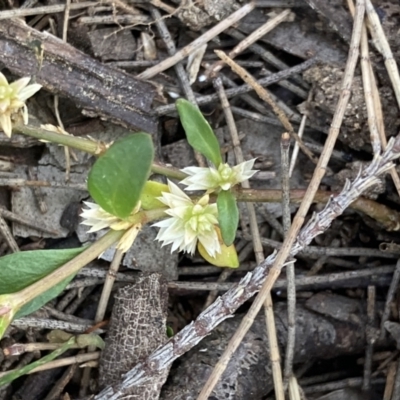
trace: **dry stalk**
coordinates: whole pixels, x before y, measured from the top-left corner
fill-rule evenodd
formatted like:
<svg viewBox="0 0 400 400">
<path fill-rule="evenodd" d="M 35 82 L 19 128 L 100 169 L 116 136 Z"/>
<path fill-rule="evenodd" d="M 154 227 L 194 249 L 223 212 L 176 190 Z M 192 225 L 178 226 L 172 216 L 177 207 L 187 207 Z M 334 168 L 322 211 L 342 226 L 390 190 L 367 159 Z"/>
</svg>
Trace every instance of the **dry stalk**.
<svg viewBox="0 0 400 400">
<path fill-rule="evenodd" d="M 0 214 L 0 230 L 1 234 L 7 243 L 7 244 L 14 254 L 15 253 L 20 251 L 20 250 L 18 245 L 14 237 L 11 232 L 10 228 L 4 219 Z"/>
<path fill-rule="evenodd" d="M 216 300 L 210 307 L 201 313 L 197 319 L 185 327 L 164 345 L 158 349 L 142 362 L 138 364 L 125 375 L 121 383 L 113 387 L 108 387 L 95 396 L 94 400 L 117 400 L 122 396 L 127 388 L 145 383 L 164 369 L 169 367 L 171 363 L 196 345 L 216 327 L 223 321 L 231 316 L 241 305 L 252 297 L 262 286 L 277 260 L 278 254 L 275 252 L 258 265 L 252 273 L 248 273 L 241 281 Z M 379 182 L 378 176 L 384 173 L 393 166 L 392 160 L 400 157 L 400 135 L 389 141 L 387 150 L 381 156 L 376 156 L 369 166 L 361 172 L 355 180 L 351 183 L 347 181 L 341 193 L 331 199 L 324 209 L 313 217 L 297 236 L 297 240 L 291 246 L 288 256 L 293 257 L 310 243 L 314 238 L 327 230 L 334 219 L 341 215 L 347 207 L 369 187 Z"/>
<path fill-rule="evenodd" d="M 389 287 L 386 298 L 384 310 L 382 314 L 380 326 L 379 340 L 383 341 L 386 335 L 385 324 L 388 319 L 389 319 L 391 310 L 392 303 L 396 294 L 400 280 L 400 259 L 397 262 L 395 271 L 393 275 L 392 281 Z"/>
<path fill-rule="evenodd" d="M 229 57 L 222 51 L 218 50 L 215 50 L 215 53 L 227 64 L 231 67 L 233 71 L 239 75 L 248 85 L 252 87 L 260 98 L 268 104 L 270 105 L 273 111 L 285 129 L 290 135 L 299 145 L 301 149 L 310 159 L 315 165 L 317 162 L 314 156 L 294 131 L 293 127 L 284 111 L 282 109 L 273 98 L 273 96 L 254 79 L 245 69 L 240 66 Z"/>
<path fill-rule="evenodd" d="M 228 54 L 230 58 L 234 58 L 266 34 L 272 30 L 282 22 L 287 21 L 291 13 L 291 9 L 286 9 L 273 18 L 272 18 L 262 25 L 248 36 L 246 37 L 237 45 Z M 208 67 L 204 74 L 207 78 L 216 74 L 223 68 L 224 64 L 221 60 Z"/>
<path fill-rule="evenodd" d="M 366 338 L 367 344 L 365 352 L 363 381 L 362 390 L 365 392 L 371 389 L 372 358 L 373 356 L 373 345 L 375 341 L 374 321 L 375 317 L 376 291 L 375 286 L 368 286 L 367 311 L 367 315 Z"/>
<path fill-rule="evenodd" d="M 280 362 L 281 361 L 276 331 L 276 327 L 273 309 L 272 298 L 270 294 L 266 299 L 264 305 L 267 335 L 269 342 L 269 349 L 276 400 L 284 400 L 284 389 L 282 379 L 282 374 Z M 237 165 L 244 162 L 243 152 L 240 146 L 240 141 L 239 136 L 231 108 L 223 86 L 221 78 L 216 77 L 214 84 L 219 94 L 226 121 L 231 135 Z M 251 236 L 256 260 L 257 264 L 261 264 L 265 257 L 262 245 L 255 209 L 253 203 L 246 203 L 249 216 Z M 250 188 L 249 180 L 242 182 L 242 187 L 246 189 Z"/>
<path fill-rule="evenodd" d="M 290 229 L 281 249 L 278 253 L 269 274 L 268 278 L 264 283 L 258 295 L 233 336 L 227 348 L 215 367 L 211 377 L 208 381 L 203 392 L 204 398 L 211 393 L 215 385 L 224 371 L 226 360 L 229 359 L 236 350 L 242 339 L 250 328 L 264 301 L 271 289 L 274 283 L 279 276 L 285 262 L 290 254 L 293 245 L 306 216 L 315 194 L 324 175 L 333 149 L 340 130 L 340 128 L 351 93 L 350 88 L 358 58 L 362 26 L 365 8 L 363 0 L 358 0 L 352 35 L 352 39 L 350 45 L 349 55 L 344 74 L 341 93 L 328 136 L 326 140 L 324 148 L 304 198 L 297 212 Z M 234 62 L 229 60 L 230 63 Z"/>
<path fill-rule="evenodd" d="M 255 5 L 254 1 L 251 1 L 236 11 L 202 35 L 188 45 L 184 47 L 173 55 L 138 75 L 138 78 L 145 80 L 153 77 L 159 73 L 173 66 L 198 49 L 203 45 L 207 43 L 230 26 L 237 22 L 254 9 Z"/>
<path fill-rule="evenodd" d="M 295 269 L 294 262 L 289 262 L 286 268 L 287 282 L 287 307 L 288 331 L 285 355 L 284 372 L 284 387 L 287 388 L 293 373 L 293 366 L 295 343 L 296 325 L 295 327 L 296 307 L 296 297 L 295 274 Z M 291 221 L 290 210 L 290 187 L 289 164 L 289 159 L 290 137 L 288 133 L 283 133 L 281 140 L 281 170 L 282 192 L 282 217 L 285 237 L 290 228 Z"/>
<path fill-rule="evenodd" d="M 289 174 L 289 178 L 291 177 L 295 166 L 299 150 L 299 145 L 297 141 L 296 141 L 293 149 L 292 156 L 290 161 Z M 302 117 L 298 132 L 298 136 L 301 140 L 302 139 L 307 121 L 308 113 L 309 112 L 305 111 Z M 307 103 L 309 103 L 311 99 L 312 94 L 312 90 L 310 90 L 308 95 L 307 98 Z M 307 108 L 306 106 L 305 109 Z"/>
</svg>

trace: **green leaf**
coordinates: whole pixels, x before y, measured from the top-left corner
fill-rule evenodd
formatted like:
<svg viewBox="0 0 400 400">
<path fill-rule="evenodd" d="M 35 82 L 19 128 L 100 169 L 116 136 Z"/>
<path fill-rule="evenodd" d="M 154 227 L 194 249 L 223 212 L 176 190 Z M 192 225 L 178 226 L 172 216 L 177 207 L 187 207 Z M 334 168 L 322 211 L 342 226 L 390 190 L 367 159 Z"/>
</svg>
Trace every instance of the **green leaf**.
<svg viewBox="0 0 400 400">
<path fill-rule="evenodd" d="M 88 181 L 88 189 L 90 194 L 97 204 L 101 206 L 104 210 L 122 219 L 128 217 L 134 208 L 140 198 L 142 190 L 148 178 L 153 160 L 154 154 L 153 144 L 150 135 L 143 133 L 136 133 L 123 138 L 115 142 L 94 164 L 89 174 Z"/>
<path fill-rule="evenodd" d="M 169 192 L 169 186 L 155 181 L 147 181 L 144 187 L 140 198 L 141 202 L 141 206 L 143 210 L 149 210 L 166 207 L 164 203 L 157 199 L 157 198 L 162 196 L 162 192 Z"/>
<path fill-rule="evenodd" d="M 196 150 L 202 154 L 217 167 L 222 163 L 222 160 L 220 148 L 217 138 L 209 124 L 202 114 L 199 108 L 186 100 L 182 99 L 178 99 L 176 102 L 176 106 L 180 117 L 180 120 L 186 133 L 187 139 L 190 145 Z"/>
<path fill-rule="evenodd" d="M 34 312 L 39 309 L 51 300 L 56 297 L 62 292 L 75 276 L 77 274 L 72 274 L 71 276 L 65 279 L 56 285 L 52 287 L 23 306 L 16 312 L 15 318 L 20 318 L 24 316 L 28 315 Z"/>
<path fill-rule="evenodd" d="M 230 191 L 221 191 L 218 195 L 217 199 L 218 217 L 219 224 L 221 231 L 223 242 L 228 246 L 232 245 L 234 241 L 239 220 L 239 213 L 235 197 L 233 195 Z"/>
<path fill-rule="evenodd" d="M 52 272 L 82 252 L 86 248 L 81 248 L 58 250 L 40 250 L 20 252 L 5 256 L 0 258 L 0 295 L 14 293 L 19 291 L 38 281 Z M 26 315 L 35 311 L 45 304 L 60 293 L 74 276 L 71 276 L 45 292 L 24 306 L 17 312 L 16 317 L 20 317 Z"/>
<path fill-rule="evenodd" d="M 239 261 L 235 246 L 234 245 L 226 246 L 221 236 L 221 232 L 219 228 L 215 227 L 217 232 L 219 243 L 220 243 L 221 251 L 220 253 L 216 253 L 214 257 L 211 257 L 204 246 L 203 246 L 199 240 L 197 247 L 200 254 L 203 258 L 211 264 L 220 267 L 239 268 Z"/>
</svg>

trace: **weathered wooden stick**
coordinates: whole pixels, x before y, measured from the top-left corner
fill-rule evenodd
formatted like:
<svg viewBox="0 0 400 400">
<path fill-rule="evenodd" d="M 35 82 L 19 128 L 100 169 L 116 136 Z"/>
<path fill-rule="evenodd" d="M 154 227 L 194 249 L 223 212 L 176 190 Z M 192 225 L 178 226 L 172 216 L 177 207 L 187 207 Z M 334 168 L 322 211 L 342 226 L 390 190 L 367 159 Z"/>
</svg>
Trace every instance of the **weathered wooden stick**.
<svg viewBox="0 0 400 400">
<path fill-rule="evenodd" d="M 106 65 L 85 54 L 58 38 L 46 32 L 40 32 L 26 25 L 22 20 L 2 20 L 0 27 L 0 62 L 12 72 L 20 76 L 32 76 L 46 89 L 53 93 L 68 97 L 79 106 L 83 108 L 85 113 L 92 116 L 97 115 L 117 123 L 151 133 L 155 133 L 157 129 L 157 119 L 150 115 L 151 106 L 155 93 L 155 89 L 153 85 L 138 80 L 126 73 Z"/>
</svg>

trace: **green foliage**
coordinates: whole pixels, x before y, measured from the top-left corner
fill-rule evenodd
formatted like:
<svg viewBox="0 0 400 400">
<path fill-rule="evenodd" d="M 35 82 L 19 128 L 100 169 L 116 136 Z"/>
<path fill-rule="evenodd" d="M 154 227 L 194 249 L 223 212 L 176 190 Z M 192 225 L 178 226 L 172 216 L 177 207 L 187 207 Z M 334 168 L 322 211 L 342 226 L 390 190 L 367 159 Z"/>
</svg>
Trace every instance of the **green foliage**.
<svg viewBox="0 0 400 400">
<path fill-rule="evenodd" d="M 176 105 L 179 115 L 189 143 L 193 148 L 202 154 L 217 167 L 222 163 L 222 160 L 220 148 L 217 138 L 209 124 L 202 114 L 199 108 L 186 100 L 180 99 L 176 101 Z"/>
<path fill-rule="evenodd" d="M 219 224 L 223 241 L 228 246 L 232 245 L 234 241 L 239 220 L 239 213 L 235 197 L 230 191 L 221 191 L 218 195 L 217 199 L 218 217 Z"/>
<path fill-rule="evenodd" d="M 57 250 L 41 250 L 20 252 L 5 256 L 0 258 L 0 295 L 3 295 L 17 292 L 40 280 L 82 252 L 85 248 Z M 55 297 L 63 290 L 73 277 L 73 275 L 43 293 L 21 308 L 15 316 L 20 317 L 29 314 L 35 311 Z"/>
<path fill-rule="evenodd" d="M 101 206 L 104 210 L 122 219 L 127 218 L 134 208 L 140 198 L 144 186 L 148 178 L 153 160 L 154 154 L 153 144 L 150 135 L 143 133 L 137 133 L 125 137 L 115 142 L 94 164 L 89 174 L 88 181 L 88 189 L 90 194 L 97 204 Z"/>
<path fill-rule="evenodd" d="M 164 208 L 165 204 L 158 200 L 157 198 L 162 196 L 162 192 L 169 192 L 168 185 L 153 181 L 147 181 L 144 187 L 140 198 L 143 211 L 144 210 L 148 210 L 160 208 Z"/>
</svg>

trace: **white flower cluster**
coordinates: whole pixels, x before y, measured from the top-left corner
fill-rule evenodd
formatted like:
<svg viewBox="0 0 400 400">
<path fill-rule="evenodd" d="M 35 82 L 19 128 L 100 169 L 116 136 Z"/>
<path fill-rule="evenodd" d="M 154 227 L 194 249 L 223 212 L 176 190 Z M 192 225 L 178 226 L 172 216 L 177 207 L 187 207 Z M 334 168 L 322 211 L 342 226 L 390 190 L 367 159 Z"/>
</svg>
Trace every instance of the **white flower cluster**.
<svg viewBox="0 0 400 400">
<path fill-rule="evenodd" d="M 168 182 L 170 193 L 164 193 L 159 200 L 169 207 L 166 212 L 170 217 L 153 225 L 161 228 L 157 237 L 165 245 L 172 244 L 171 252 L 177 249 L 194 255 L 198 240 L 212 258 L 222 251 L 216 228 L 218 221 L 217 204 L 209 204 L 209 193 L 221 190 L 228 190 L 235 185 L 252 177 L 258 171 L 252 170 L 255 160 L 253 159 L 232 167 L 227 164 L 222 164 L 217 168 L 186 167 L 182 171 L 190 175 L 179 183 L 186 185 L 186 190 L 205 190 L 206 194 L 198 201 L 194 202 L 172 182 Z"/>
<path fill-rule="evenodd" d="M 171 252 L 176 250 L 186 252 L 193 255 L 199 241 L 212 258 L 221 252 L 221 244 L 217 233 L 218 217 L 217 204 L 209 204 L 209 193 L 221 190 L 228 190 L 235 185 L 248 179 L 258 171 L 252 170 L 255 159 L 241 163 L 231 168 L 228 164 L 221 164 L 218 169 L 210 168 L 189 167 L 182 170 L 190 176 L 179 183 L 186 185 L 186 190 L 206 190 L 205 195 L 195 202 L 188 196 L 175 184 L 168 180 L 169 192 L 162 192 L 162 196 L 157 198 L 168 208 L 164 211 L 169 217 L 152 225 L 160 228 L 156 239 L 162 242 L 162 246 L 172 245 Z M 140 227 L 118 218 L 110 214 L 94 203 L 85 202 L 89 209 L 83 210 L 81 215 L 85 220 L 81 223 L 92 227 L 88 232 L 94 232 L 107 227 L 116 230 L 129 229 L 117 246 L 126 252 L 132 244 Z M 139 211 L 140 205 L 131 213 L 133 214 Z"/>
<path fill-rule="evenodd" d="M 0 71 L 0 127 L 7 136 L 11 138 L 12 130 L 12 117 L 22 110 L 23 123 L 28 124 L 28 112 L 25 101 L 41 89 L 42 86 L 38 84 L 34 84 L 28 85 L 31 79 L 30 77 L 22 78 L 10 84 L 8 82 L 5 76 Z"/>
</svg>

